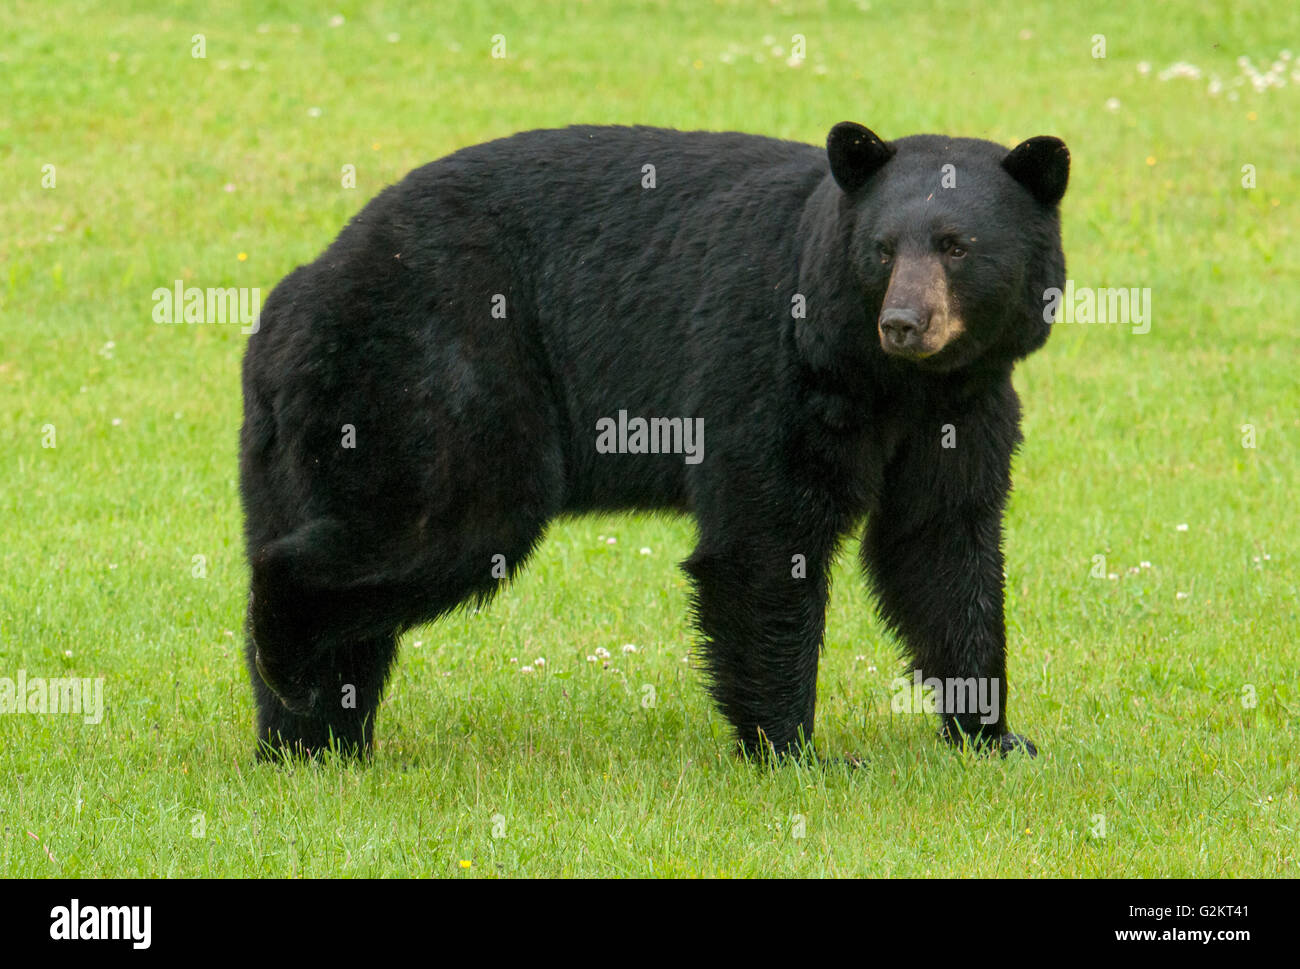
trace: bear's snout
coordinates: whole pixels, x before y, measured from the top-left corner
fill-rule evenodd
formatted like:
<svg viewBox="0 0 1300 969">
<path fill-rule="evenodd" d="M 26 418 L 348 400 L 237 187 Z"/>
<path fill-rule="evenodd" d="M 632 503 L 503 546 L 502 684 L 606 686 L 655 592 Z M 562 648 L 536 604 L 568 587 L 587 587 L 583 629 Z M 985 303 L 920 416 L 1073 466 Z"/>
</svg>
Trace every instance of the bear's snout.
<svg viewBox="0 0 1300 969">
<path fill-rule="evenodd" d="M 898 352 L 910 355 L 920 347 L 921 336 L 929 325 L 929 315 L 928 311 L 923 314 L 914 309 L 906 308 L 889 308 L 880 313 L 879 325 L 883 348 L 888 352 Z"/>
<path fill-rule="evenodd" d="M 894 267 L 878 321 L 878 329 L 881 347 L 886 354 L 913 360 L 922 360 L 938 354 L 963 334 L 965 327 L 957 312 L 947 276 L 940 261 L 936 257 L 901 258 Z"/>
</svg>

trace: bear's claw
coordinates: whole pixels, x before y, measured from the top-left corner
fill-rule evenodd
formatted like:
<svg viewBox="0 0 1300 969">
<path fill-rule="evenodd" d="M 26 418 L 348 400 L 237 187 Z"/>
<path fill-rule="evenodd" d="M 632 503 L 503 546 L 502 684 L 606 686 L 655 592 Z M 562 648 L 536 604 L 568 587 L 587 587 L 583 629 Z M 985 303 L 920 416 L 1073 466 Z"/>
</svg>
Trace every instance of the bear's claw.
<svg viewBox="0 0 1300 969">
<path fill-rule="evenodd" d="M 978 752 L 989 753 L 995 750 L 1003 757 L 1019 749 L 1032 758 L 1037 756 L 1037 746 L 1027 737 L 1009 732 L 998 735 L 980 734 L 969 736 L 963 734 L 954 728 L 945 726 L 940 728 L 940 738 L 949 745 L 958 749 L 963 749 L 968 741 Z"/>
<path fill-rule="evenodd" d="M 1023 750 L 1029 757 L 1033 758 L 1037 756 L 1037 749 L 1034 743 L 1027 737 L 1008 732 L 1001 735 L 998 739 L 999 752 L 1003 757 L 1016 750 Z"/>
</svg>

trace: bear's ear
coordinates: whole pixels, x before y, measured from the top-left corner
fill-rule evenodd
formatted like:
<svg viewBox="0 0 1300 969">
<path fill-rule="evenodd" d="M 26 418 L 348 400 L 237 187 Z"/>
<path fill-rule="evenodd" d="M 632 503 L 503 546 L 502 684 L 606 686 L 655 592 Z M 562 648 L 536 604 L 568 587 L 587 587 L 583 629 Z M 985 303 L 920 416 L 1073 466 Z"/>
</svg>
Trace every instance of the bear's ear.
<svg viewBox="0 0 1300 969">
<path fill-rule="evenodd" d="M 1068 180 L 1070 157 L 1067 147 L 1060 139 L 1049 136 L 1038 136 L 1024 141 L 1010 152 L 1002 162 L 1003 168 L 1027 189 L 1042 204 L 1049 206 L 1057 205 L 1065 192 Z"/>
<path fill-rule="evenodd" d="M 864 126 L 851 122 L 840 122 L 828 134 L 827 149 L 831 172 L 835 180 L 846 193 L 853 193 L 863 186 L 896 152 L 896 148 L 884 142 L 875 134 Z"/>
</svg>

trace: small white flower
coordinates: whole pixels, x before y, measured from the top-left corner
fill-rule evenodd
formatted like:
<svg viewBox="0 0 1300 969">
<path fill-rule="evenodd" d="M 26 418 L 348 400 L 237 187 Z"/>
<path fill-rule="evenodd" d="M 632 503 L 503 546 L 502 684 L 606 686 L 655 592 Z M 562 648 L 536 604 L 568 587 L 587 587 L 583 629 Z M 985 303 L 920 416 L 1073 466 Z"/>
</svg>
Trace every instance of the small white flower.
<svg viewBox="0 0 1300 969">
<path fill-rule="evenodd" d="M 322 109 L 317 106 L 307 108 L 307 115 L 312 118 L 319 118 L 322 114 Z"/>
<path fill-rule="evenodd" d="M 613 545 L 617 543 L 617 539 L 611 536 L 605 540 L 607 545 Z"/>
<path fill-rule="evenodd" d="M 629 644 L 622 645 L 622 651 L 624 654 L 635 653 L 637 652 L 637 647 L 633 644 Z"/>
<path fill-rule="evenodd" d="M 534 660 L 534 666 L 538 668 L 542 668 L 546 665 L 546 661 L 544 657 L 539 657 Z"/>
<path fill-rule="evenodd" d="M 586 656 L 586 661 L 590 663 L 596 662 L 597 658 L 595 655 L 590 655 L 590 654 Z"/>
<path fill-rule="evenodd" d="M 531 674 L 534 672 L 533 667 L 528 665 L 525 665 L 520 668 L 520 672 L 523 674 Z"/>
<path fill-rule="evenodd" d="M 648 547 L 643 547 L 639 550 L 641 555 L 652 555 L 652 550 Z"/>
<path fill-rule="evenodd" d="M 1139 565 L 1140 568 L 1147 569 L 1151 568 L 1151 562 L 1143 560 L 1145 561 L 1140 562 Z"/>
<path fill-rule="evenodd" d="M 330 28 L 336 28 L 342 26 L 345 22 L 344 16 L 340 14 L 336 14 L 330 18 L 329 23 Z"/>
<path fill-rule="evenodd" d="M 873 664 L 869 664 L 867 668 L 868 673 L 872 673 L 877 672 L 877 667 Z"/>
<path fill-rule="evenodd" d="M 1112 97 L 1105 102 L 1106 109 L 1112 112 L 1116 112 L 1120 111 L 1121 103 L 1118 98 Z"/>
<path fill-rule="evenodd" d="M 1176 525 L 1176 530 L 1180 532 L 1187 532 L 1189 527 L 1187 523 L 1181 523 Z"/>
<path fill-rule="evenodd" d="M 400 40 L 400 34 L 396 32 L 391 32 L 386 35 L 387 42 L 397 44 Z"/>
<path fill-rule="evenodd" d="M 1138 73 L 1145 76 L 1149 74 L 1151 70 L 1151 63 L 1144 61 L 1138 63 L 1137 68 Z"/>
<path fill-rule="evenodd" d="M 1184 592 L 1176 592 L 1176 599 L 1181 600 L 1188 598 L 1188 593 Z"/>
<path fill-rule="evenodd" d="M 1110 580 L 1118 580 L 1119 576 L 1115 573 L 1109 573 L 1107 577 Z"/>
<path fill-rule="evenodd" d="M 518 662 L 517 657 L 512 657 L 508 660 L 511 664 L 515 664 Z"/>
<path fill-rule="evenodd" d="M 610 652 L 603 647 L 597 647 L 595 651 L 596 656 L 602 659 L 606 659 L 610 657 Z"/>
<path fill-rule="evenodd" d="M 73 652 L 70 650 L 65 650 L 64 653 L 65 657 L 71 658 L 73 656 Z"/>
</svg>

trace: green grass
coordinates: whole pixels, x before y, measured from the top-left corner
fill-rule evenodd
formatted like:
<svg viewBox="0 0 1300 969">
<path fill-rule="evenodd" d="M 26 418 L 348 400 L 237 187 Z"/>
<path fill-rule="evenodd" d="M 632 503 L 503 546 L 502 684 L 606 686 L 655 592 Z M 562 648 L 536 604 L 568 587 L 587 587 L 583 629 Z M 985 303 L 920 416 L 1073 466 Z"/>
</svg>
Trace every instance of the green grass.
<svg viewBox="0 0 1300 969">
<path fill-rule="evenodd" d="M 1300 52 L 1300 8 L 1284 3 L 1058 5 L 1032 1 L 1006 13 L 961 3 L 440 3 L 417 15 L 346 3 L 342 27 L 278 4 L 176 5 L 166 20 L 145 4 L 18 3 L 0 11 L 0 225 L 0 675 L 104 677 L 105 720 L 94 726 L 71 716 L 0 716 L 1 874 L 22 876 L 725 875 L 1297 876 L 1298 811 L 1297 580 L 1300 387 L 1296 381 L 1300 82 L 1260 92 L 1234 84 L 1241 54 L 1266 67 L 1286 46 Z M 745 130 L 818 142 L 842 119 L 863 121 L 887 138 L 933 130 L 1014 142 L 1044 132 L 1066 139 L 1075 164 L 1063 211 L 1070 274 L 1080 285 L 1151 287 L 1155 320 L 1142 336 L 1120 326 L 1059 326 L 1045 349 L 1017 369 L 1026 430 L 1006 532 L 1012 724 L 1038 741 L 1041 757 L 986 761 L 942 749 L 931 718 L 890 714 L 890 682 L 902 668 L 846 551 L 837 573 L 820 680 L 818 749 L 867 757 L 866 768 L 761 770 L 737 761 L 690 665 L 685 579 L 675 566 L 692 548 L 691 524 L 666 518 L 587 519 L 557 524 L 526 574 L 484 612 L 460 614 L 408 636 L 380 716 L 374 763 L 277 768 L 252 763 L 253 713 L 239 633 L 246 592 L 236 480 L 239 327 L 154 325 L 151 291 L 172 285 L 270 287 L 295 265 L 313 259 L 368 197 L 412 168 L 461 146 L 530 127 L 597 121 Z M 803 33 L 809 58 L 797 69 L 770 50 Z M 1176 60 L 1198 65 L 1202 79 L 1157 77 Z M 508 58 L 489 57 L 493 34 L 505 34 Z M 1093 34 L 1107 35 L 1107 57 L 1092 58 Z M 1257 428 L 1257 448 L 1242 448 L 1242 424 Z M 340 187 L 346 164 L 356 165 L 357 188 Z M 1258 188 L 1242 188 L 1245 164 L 1256 166 Z M 190 57 L 196 33 L 205 34 L 206 59 Z M 206 556 L 206 579 L 192 577 L 192 556 Z M 1090 577 L 1097 554 L 1115 579 Z"/>
</svg>

